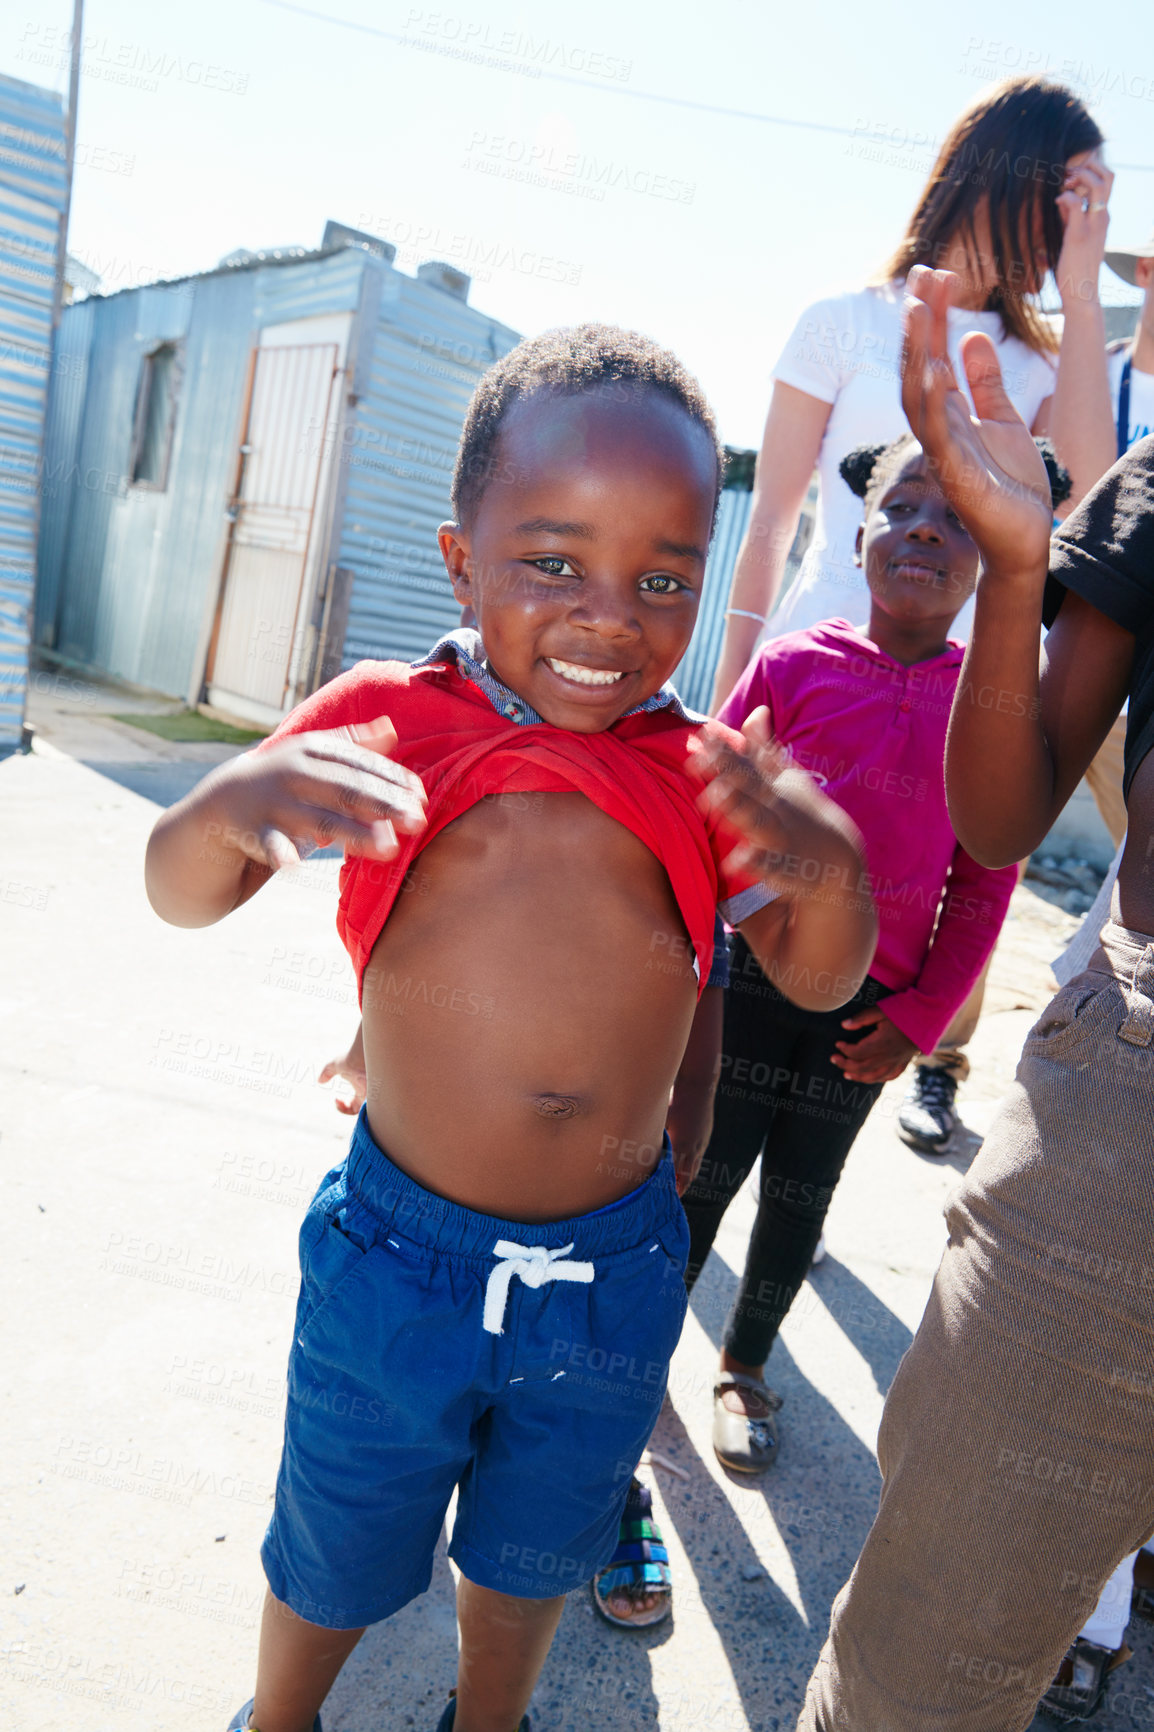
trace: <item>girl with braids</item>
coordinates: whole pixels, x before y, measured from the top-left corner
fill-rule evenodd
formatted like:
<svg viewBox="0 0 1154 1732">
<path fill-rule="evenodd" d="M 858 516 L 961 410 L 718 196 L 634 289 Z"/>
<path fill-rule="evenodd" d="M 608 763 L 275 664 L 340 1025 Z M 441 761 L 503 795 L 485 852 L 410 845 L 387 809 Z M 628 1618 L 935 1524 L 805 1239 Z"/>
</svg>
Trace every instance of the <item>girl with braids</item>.
<svg viewBox="0 0 1154 1732">
<path fill-rule="evenodd" d="M 1030 76 L 1011 79 L 983 94 L 960 116 L 947 137 L 901 242 L 875 279 L 863 289 L 819 301 L 804 311 L 777 364 L 746 536 L 737 561 L 712 702 L 714 712 L 736 683 L 763 631 L 772 637 L 836 615 L 862 625 L 870 603 L 853 555 L 858 509 L 837 468 L 843 456 L 864 439 L 893 438 L 905 429 L 899 399 L 902 299 L 906 275 L 919 264 L 949 268 L 959 281 L 948 324 L 948 345 L 959 378 L 958 346 L 967 331 L 983 331 L 995 344 L 1008 397 L 1035 436 L 1048 434 L 1072 477 L 1072 503 L 1099 479 L 1115 458 L 1115 437 L 1098 282 L 1106 239 L 1112 176 L 1101 161 L 1102 134 L 1082 103 L 1064 85 Z M 984 983 L 980 978 L 932 1053 L 916 1066 L 896 1127 L 906 1143 L 926 1153 L 944 1153 L 957 1123 L 954 1096 L 970 1070 L 965 1048 L 978 1022 Z M 785 563 L 815 466 L 820 477 L 815 532 L 797 579 L 775 611 Z M 1036 299 L 1051 271 L 1061 300 L 1063 319 L 1060 346 Z M 966 607 L 954 634 L 966 640 L 972 611 Z"/>
<path fill-rule="evenodd" d="M 837 1011 L 800 1010 L 768 979 L 740 935 L 734 937 L 712 1135 L 697 1177 L 683 1198 L 691 1235 L 687 1280 L 692 1286 L 728 1207 L 761 1154 L 760 1200 L 744 1273 L 724 1334 L 714 1411 L 713 1443 L 721 1463 L 739 1472 L 760 1473 L 776 1458 L 778 1397 L 764 1383 L 765 1364 L 775 1336 L 810 1265 L 843 1163 L 883 1085 L 934 1044 L 975 981 L 997 939 L 1018 874 L 1013 866 L 992 870 L 978 864 L 958 843 L 947 813 L 943 774 L 946 725 L 965 647 L 947 634 L 978 580 L 979 552 L 927 467 L 926 457 L 908 432 L 891 444 L 859 448 L 842 461 L 841 476 L 865 506 L 855 545 L 871 601 L 865 630 L 838 618 L 767 642 L 722 708 L 719 718 L 736 729 L 764 705 L 771 739 L 853 819 L 863 838 L 868 883 L 878 909 L 880 936 L 871 969 L 855 999 Z M 1070 481 L 1049 453 L 1055 502 L 1066 498 Z"/>
</svg>

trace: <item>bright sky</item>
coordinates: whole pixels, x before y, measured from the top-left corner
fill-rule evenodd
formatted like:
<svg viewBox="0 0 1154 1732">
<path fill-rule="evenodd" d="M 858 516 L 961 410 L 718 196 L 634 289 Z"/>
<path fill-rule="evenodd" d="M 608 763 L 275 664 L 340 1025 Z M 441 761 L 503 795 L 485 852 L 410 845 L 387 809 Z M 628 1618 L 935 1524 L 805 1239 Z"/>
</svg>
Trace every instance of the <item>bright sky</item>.
<svg viewBox="0 0 1154 1732">
<path fill-rule="evenodd" d="M 940 139 L 957 112 L 985 85 L 1013 72 L 1036 69 L 1066 80 L 1090 101 L 1117 171 L 1110 241 L 1134 246 L 1154 230 L 1154 34 L 1148 0 L 1120 0 L 1092 15 L 1081 0 L 971 0 L 963 7 L 905 0 L 792 0 L 537 0 L 533 6 L 463 0 L 455 10 L 396 0 L 196 0 L 195 6 L 130 0 L 87 0 L 70 248 L 113 288 L 209 268 L 235 247 L 318 246 L 328 216 L 394 241 L 401 269 L 440 256 L 472 272 L 472 303 L 524 333 L 592 317 L 639 327 L 676 349 L 701 378 L 731 444 L 759 444 L 774 358 L 807 302 L 864 280 L 897 242 Z M 0 27 L 0 72 L 66 90 L 69 0 L 15 0 Z M 1137 295 L 1105 270 L 1103 298 L 1131 302 Z"/>
</svg>

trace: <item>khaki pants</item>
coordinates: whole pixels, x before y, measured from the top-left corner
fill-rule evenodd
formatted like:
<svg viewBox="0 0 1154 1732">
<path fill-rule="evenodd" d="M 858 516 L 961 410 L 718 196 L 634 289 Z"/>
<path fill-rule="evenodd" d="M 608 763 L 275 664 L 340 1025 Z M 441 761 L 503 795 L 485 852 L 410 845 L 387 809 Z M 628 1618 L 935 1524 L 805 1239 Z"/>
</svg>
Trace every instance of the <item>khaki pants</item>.
<svg viewBox="0 0 1154 1732">
<path fill-rule="evenodd" d="M 807 1732 L 1021 1732 L 1117 1564 L 1154 1531 L 1154 938 L 1108 923 L 1088 969 L 1058 993 L 1027 1038 L 1012 1091 L 948 1210 L 949 1240 L 924 1317 L 886 1401 L 877 1451 L 884 1480 L 879 1511 L 850 1581 L 834 1603 L 830 1634 L 809 1687 L 800 1725 Z"/>
</svg>

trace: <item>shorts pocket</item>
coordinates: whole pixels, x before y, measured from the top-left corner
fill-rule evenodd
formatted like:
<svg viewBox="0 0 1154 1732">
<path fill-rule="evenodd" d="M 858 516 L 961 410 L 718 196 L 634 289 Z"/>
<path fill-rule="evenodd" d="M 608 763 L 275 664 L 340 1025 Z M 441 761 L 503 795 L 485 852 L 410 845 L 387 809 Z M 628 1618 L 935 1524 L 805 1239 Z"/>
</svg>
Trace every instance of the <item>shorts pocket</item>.
<svg viewBox="0 0 1154 1732">
<path fill-rule="evenodd" d="M 1078 977 L 1060 990 L 1043 1012 L 1025 1039 L 1023 1053 L 1044 1056 L 1068 1055 L 1083 1041 L 1097 1034 L 1104 1018 L 1110 1013 L 1110 995 L 1117 995 L 1121 1021 L 1126 1014 L 1118 983 L 1111 978 L 1086 974 Z"/>
<path fill-rule="evenodd" d="M 382 1248 L 359 1249 L 330 1221 L 312 1259 L 324 1263 L 327 1283 L 296 1333 L 296 1346 L 311 1361 L 364 1381 L 367 1368 L 380 1363 L 382 1342 L 379 1298 L 380 1276 L 387 1273 L 390 1257 Z"/>
<path fill-rule="evenodd" d="M 332 1183 L 321 1185 L 300 1228 L 299 1245 L 301 1288 L 294 1334 L 298 1342 L 353 1272 L 372 1254 L 375 1242 L 375 1224 L 355 1200 L 349 1197 L 343 1173 L 339 1173 Z"/>
</svg>

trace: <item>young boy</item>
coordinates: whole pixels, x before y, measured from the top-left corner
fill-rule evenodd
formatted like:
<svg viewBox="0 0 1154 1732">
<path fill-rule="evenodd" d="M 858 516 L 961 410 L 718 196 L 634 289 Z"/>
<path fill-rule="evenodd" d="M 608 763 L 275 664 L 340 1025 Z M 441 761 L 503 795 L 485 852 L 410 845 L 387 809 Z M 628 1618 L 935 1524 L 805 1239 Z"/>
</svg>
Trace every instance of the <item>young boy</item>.
<svg viewBox="0 0 1154 1732">
<path fill-rule="evenodd" d="M 765 970 L 800 1004 L 832 1007 L 853 996 L 868 966 L 877 932 L 853 826 L 801 772 L 781 765 L 762 727 L 704 732 L 665 685 L 693 632 L 723 462 L 701 390 L 670 354 L 631 334 L 589 325 L 523 344 L 482 379 L 467 416 L 441 547 L 458 602 L 473 607 L 480 634 L 452 634 L 422 664 L 361 664 L 301 705 L 262 748 L 217 771 L 157 823 L 148 854 L 148 893 L 162 917 L 190 927 L 223 918 L 299 853 L 295 839 L 346 845 L 338 925 L 361 982 L 367 1098 L 346 1162 L 325 1180 L 302 1229 L 302 1288 L 290 1365 L 285 1447 L 263 1560 L 269 1580 L 254 1703 L 232 1723 L 266 1732 L 305 1732 L 360 1631 L 423 1592 L 450 1494 L 460 1490 L 451 1554 L 460 1567 L 458 1692 L 441 1719 L 441 1732 L 514 1732 L 524 1712 L 568 1591 L 612 1556 L 626 1489 L 655 1419 L 683 1316 L 686 1229 L 662 1135 L 669 1095 L 711 956 L 715 903 L 743 932 Z M 389 1402 L 390 1426 L 355 1421 L 375 1403 Z"/>
<path fill-rule="evenodd" d="M 1028 1036 L 1012 1090 L 947 1213 L 950 1237 L 924 1317 L 887 1398 L 877 1447 L 884 1482 L 879 1512 L 834 1617 L 799 1725 L 814 1732 L 1021 1732 L 1117 1563 L 1154 1531 L 1154 1315 L 1151 1093 L 1154 1014 L 1154 438 L 1137 443 L 1081 502 L 1050 546 L 1050 502 L 1036 446 L 1006 397 L 992 346 L 981 334 L 965 338 L 962 351 L 976 413 L 972 418 L 945 354 L 951 274 L 918 269 L 910 274 L 902 398 L 912 427 L 982 556 L 975 622 L 951 716 L 945 769 L 951 816 L 962 845 L 990 867 L 1022 859 L 1042 840 L 1129 696 L 1125 767 L 1128 834 L 1110 919 L 1086 970 L 1063 987 Z M 1043 617 L 1051 626 L 1038 664 Z"/>
</svg>

